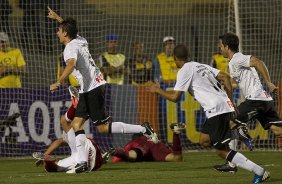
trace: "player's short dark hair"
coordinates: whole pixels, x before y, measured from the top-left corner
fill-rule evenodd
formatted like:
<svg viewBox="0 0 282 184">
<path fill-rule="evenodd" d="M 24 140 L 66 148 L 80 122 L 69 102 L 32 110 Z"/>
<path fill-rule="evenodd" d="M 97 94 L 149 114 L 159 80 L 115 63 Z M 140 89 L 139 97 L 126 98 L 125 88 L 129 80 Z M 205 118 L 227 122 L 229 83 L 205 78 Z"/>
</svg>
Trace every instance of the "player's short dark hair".
<svg viewBox="0 0 282 184">
<path fill-rule="evenodd" d="M 184 61 L 189 61 L 189 54 L 190 56 L 188 48 L 186 46 L 182 44 L 181 44 L 179 45 L 178 45 L 174 48 L 173 53 L 174 57 L 176 57 L 181 60 Z"/>
<path fill-rule="evenodd" d="M 228 46 L 230 50 L 234 52 L 238 52 L 239 50 L 239 39 L 237 35 L 232 33 L 227 33 L 222 35 L 221 36 L 220 34 L 219 39 L 222 40 L 222 44 L 225 46 Z"/>
<path fill-rule="evenodd" d="M 60 26 L 64 32 L 68 33 L 66 34 L 71 38 L 69 39 L 73 39 L 77 37 L 78 30 L 77 25 L 77 23 L 75 19 L 71 18 L 67 18 L 61 22 L 60 25 Z"/>
</svg>

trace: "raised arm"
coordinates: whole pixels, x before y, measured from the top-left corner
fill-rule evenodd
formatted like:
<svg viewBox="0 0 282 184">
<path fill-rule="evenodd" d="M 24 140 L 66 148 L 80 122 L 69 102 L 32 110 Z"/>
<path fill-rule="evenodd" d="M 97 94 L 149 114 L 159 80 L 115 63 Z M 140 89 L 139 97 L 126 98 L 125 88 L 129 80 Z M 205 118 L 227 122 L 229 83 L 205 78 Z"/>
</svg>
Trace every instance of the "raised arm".
<svg viewBox="0 0 282 184">
<path fill-rule="evenodd" d="M 48 11 L 48 16 L 47 17 L 54 20 L 58 21 L 60 23 L 64 20 L 55 12 L 48 6 L 47 5 Z"/>
<path fill-rule="evenodd" d="M 250 62 L 250 67 L 254 67 L 256 69 L 263 79 L 263 80 L 271 92 L 272 92 L 276 94 L 277 93 L 278 87 L 274 85 L 271 81 L 269 73 L 267 68 L 264 63 L 264 62 L 253 56 L 252 55 Z"/>
</svg>

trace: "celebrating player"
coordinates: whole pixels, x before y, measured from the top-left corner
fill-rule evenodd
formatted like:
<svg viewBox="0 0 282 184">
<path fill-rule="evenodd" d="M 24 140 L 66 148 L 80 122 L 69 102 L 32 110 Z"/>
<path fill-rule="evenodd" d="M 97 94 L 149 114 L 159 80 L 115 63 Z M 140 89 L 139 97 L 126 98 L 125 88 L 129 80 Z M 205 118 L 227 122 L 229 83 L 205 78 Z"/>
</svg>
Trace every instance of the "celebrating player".
<svg viewBox="0 0 282 184">
<path fill-rule="evenodd" d="M 83 125 L 85 121 L 89 116 L 97 128 L 98 132 L 103 133 L 143 133 L 149 135 L 156 143 L 157 139 L 157 135 L 149 125 L 144 124 L 144 126 L 127 124 L 120 122 L 110 122 L 110 118 L 105 111 L 105 103 L 104 90 L 106 82 L 103 78 L 102 74 L 89 53 L 88 44 L 85 38 L 77 35 L 78 31 L 76 21 L 71 18 L 64 20 L 48 7 L 49 12 L 48 17 L 59 22 L 59 27 L 57 31 L 57 35 L 61 43 L 65 45 L 64 54 L 64 60 L 67 65 L 60 77 L 56 82 L 50 85 L 50 91 L 55 91 L 60 85 L 63 80 L 71 73 L 73 74 L 80 84 L 80 98 L 72 125 L 75 133 L 76 147 L 77 151 L 81 156 L 76 158 L 77 162 L 76 171 L 78 173 L 87 171 L 87 157 L 84 156 L 86 151 L 84 148 L 87 140 L 83 129 Z M 76 72 L 72 73 L 72 72 L 76 67 Z"/>
<path fill-rule="evenodd" d="M 231 138 L 231 131 L 229 126 L 229 122 L 234 111 L 234 108 L 230 99 L 232 99 L 232 88 L 229 75 L 207 65 L 198 63 L 193 61 L 190 61 L 187 47 L 184 45 L 179 45 L 175 47 L 173 54 L 176 64 L 180 69 L 177 75 L 176 84 L 173 91 L 165 91 L 160 88 L 159 84 L 155 84 L 147 88 L 152 92 L 158 94 L 167 99 L 174 102 L 178 102 L 182 94 L 182 93 L 188 91 L 201 105 L 204 109 L 207 118 L 200 135 L 200 143 L 204 146 L 210 146 L 211 144 L 215 147 L 217 155 L 222 158 L 237 165 L 237 166 L 252 172 L 255 173 L 253 183 L 259 183 L 269 178 L 269 172 L 260 166 L 249 160 L 242 154 L 229 148 L 228 143 Z M 218 84 L 218 80 L 222 81 L 224 84 L 226 92 L 222 90 Z"/>
<path fill-rule="evenodd" d="M 226 33 L 226 34 L 219 36 L 219 43 L 222 54 L 230 59 L 229 66 L 230 74 L 232 81 L 238 85 L 244 96 L 246 100 L 239 105 L 238 108 L 239 114 L 237 118 L 240 121 L 246 123 L 244 117 L 249 113 L 254 111 L 257 114 L 253 117 L 259 121 L 264 129 L 270 129 L 275 135 L 280 136 L 282 135 L 282 122 L 275 109 L 273 100 L 269 93 L 264 90 L 258 74 L 259 73 L 263 79 L 269 90 L 275 94 L 279 93 L 278 92 L 278 87 L 274 85 L 271 81 L 268 70 L 263 61 L 251 55 L 245 55 L 239 52 L 239 39 L 237 35 L 230 33 Z"/>
<path fill-rule="evenodd" d="M 147 139 L 144 135 L 140 134 L 134 134 L 129 142 L 122 148 L 113 148 L 108 151 L 105 155 L 105 157 L 114 156 L 112 160 L 114 162 L 127 161 L 131 162 L 152 161 L 165 161 L 169 162 L 174 161 L 182 161 L 182 150 L 180 136 L 180 131 L 185 128 L 184 124 L 173 123 L 169 126 L 173 132 L 173 140 L 172 145 L 170 148 L 160 141 L 155 144 L 151 141 Z"/>
</svg>

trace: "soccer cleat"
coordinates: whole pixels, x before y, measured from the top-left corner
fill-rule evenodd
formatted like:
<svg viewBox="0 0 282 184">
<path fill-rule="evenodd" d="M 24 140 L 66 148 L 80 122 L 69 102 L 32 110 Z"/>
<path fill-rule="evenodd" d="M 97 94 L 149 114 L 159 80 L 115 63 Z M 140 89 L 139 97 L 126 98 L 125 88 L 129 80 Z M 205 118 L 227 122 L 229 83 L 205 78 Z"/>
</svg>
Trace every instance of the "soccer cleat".
<svg viewBox="0 0 282 184">
<path fill-rule="evenodd" d="M 243 142 L 250 150 L 251 151 L 253 151 L 254 147 L 254 143 L 252 139 L 249 134 L 248 130 L 246 126 L 239 126 L 237 129 L 238 134 L 239 138 L 239 140 Z"/>
<path fill-rule="evenodd" d="M 33 158 L 38 159 L 36 160 L 51 161 L 55 161 L 56 159 L 57 158 L 53 155 L 44 155 L 44 153 L 40 152 L 33 152 L 32 154 Z"/>
<path fill-rule="evenodd" d="M 179 134 L 182 132 L 180 131 L 186 128 L 186 125 L 183 123 L 171 123 L 170 126 L 170 128 L 174 133 Z"/>
<path fill-rule="evenodd" d="M 229 162 L 226 163 L 222 165 L 215 165 L 213 168 L 218 171 L 223 172 L 228 172 L 234 174 L 236 173 L 238 169 L 237 169 L 236 165 L 235 167 L 230 166 L 228 163 Z"/>
<path fill-rule="evenodd" d="M 155 143 L 159 142 L 158 141 L 158 137 L 156 133 L 155 133 L 153 129 L 148 122 L 144 122 L 143 125 L 146 129 L 146 133 L 145 131 L 144 135 L 149 138 Z"/>
<path fill-rule="evenodd" d="M 66 173 L 70 174 L 79 173 L 88 172 L 88 169 L 87 162 L 83 162 L 79 164 L 78 164 L 72 169 L 68 170 Z"/>
<path fill-rule="evenodd" d="M 255 175 L 253 179 L 253 184 L 257 184 L 265 181 L 269 179 L 270 177 L 270 172 L 268 171 L 264 171 L 263 175 L 261 176 Z"/>
<path fill-rule="evenodd" d="M 79 94 L 77 88 L 73 86 L 69 86 L 68 90 L 69 88 L 69 92 L 72 98 L 74 97 L 79 98 Z"/>
<path fill-rule="evenodd" d="M 109 150 L 102 155 L 104 165 L 106 163 L 107 163 L 110 157 L 110 156 L 114 156 L 116 152 L 117 151 L 113 148 L 110 148 Z"/>
<path fill-rule="evenodd" d="M 68 90 L 69 88 L 69 94 L 70 92 L 72 104 L 74 107 L 75 109 L 77 107 L 79 98 L 79 94 L 77 88 L 73 86 L 69 86 Z"/>
</svg>

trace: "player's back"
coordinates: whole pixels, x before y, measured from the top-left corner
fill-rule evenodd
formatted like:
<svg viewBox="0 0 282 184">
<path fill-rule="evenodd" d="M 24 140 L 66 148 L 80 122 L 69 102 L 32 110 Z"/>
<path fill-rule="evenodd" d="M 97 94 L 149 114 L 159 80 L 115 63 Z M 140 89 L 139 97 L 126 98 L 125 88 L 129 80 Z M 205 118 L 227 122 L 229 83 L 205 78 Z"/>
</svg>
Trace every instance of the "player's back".
<svg viewBox="0 0 282 184">
<path fill-rule="evenodd" d="M 97 87 L 106 83 L 103 79 L 102 74 L 99 69 L 96 65 L 89 51 L 88 47 L 88 43 L 86 39 L 80 36 L 77 36 L 77 37 L 69 42 L 66 46 L 64 50 L 64 61 L 67 61 L 66 62 L 70 59 L 75 59 L 76 61 L 76 65 L 75 67 L 78 72 L 74 73 L 72 73 L 74 76 L 78 81 L 80 85 L 81 89 L 80 93 L 87 92 Z"/>
<path fill-rule="evenodd" d="M 177 82 L 175 86 L 174 90 L 179 91 L 185 91 L 183 92 L 189 91 L 192 96 L 199 102 L 204 109 L 208 118 L 216 115 L 235 111 L 234 109 L 229 107 L 233 105 L 232 104 L 225 91 L 221 89 L 220 85 L 216 78 L 219 72 L 219 70 L 211 67 L 211 66 L 192 61 L 184 64 L 182 68 L 179 71 L 177 77 Z"/>
<path fill-rule="evenodd" d="M 269 101 L 272 100 L 272 99 L 268 93 L 264 90 L 262 85 L 258 74 L 255 68 L 250 66 L 251 55 L 245 55 L 241 53 L 235 53 L 230 61 L 229 65 L 230 73 L 231 77 L 239 84 L 239 88 L 241 89 L 243 94 L 246 99 L 257 100 Z"/>
<path fill-rule="evenodd" d="M 137 134 L 134 134 L 131 140 L 125 145 L 125 149 L 128 150 L 133 149 L 131 148 L 135 148 L 139 146 L 143 146 L 144 145 L 149 144 L 148 138 L 146 136 Z"/>
</svg>

